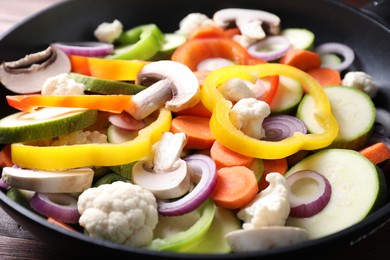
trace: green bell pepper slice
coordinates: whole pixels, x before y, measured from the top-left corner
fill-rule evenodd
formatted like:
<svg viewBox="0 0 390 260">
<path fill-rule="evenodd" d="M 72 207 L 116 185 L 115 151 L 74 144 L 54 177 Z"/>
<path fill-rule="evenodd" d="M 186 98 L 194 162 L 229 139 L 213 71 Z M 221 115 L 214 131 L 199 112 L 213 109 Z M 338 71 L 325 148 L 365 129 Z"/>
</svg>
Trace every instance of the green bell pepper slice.
<svg viewBox="0 0 390 260">
<path fill-rule="evenodd" d="M 135 27 L 121 34 L 115 43 L 120 45 L 114 49 L 114 53 L 106 57 L 108 59 L 115 59 L 132 60 L 136 59 L 141 60 L 148 60 L 161 50 L 165 41 L 164 33 L 154 24 L 148 24 Z"/>
</svg>

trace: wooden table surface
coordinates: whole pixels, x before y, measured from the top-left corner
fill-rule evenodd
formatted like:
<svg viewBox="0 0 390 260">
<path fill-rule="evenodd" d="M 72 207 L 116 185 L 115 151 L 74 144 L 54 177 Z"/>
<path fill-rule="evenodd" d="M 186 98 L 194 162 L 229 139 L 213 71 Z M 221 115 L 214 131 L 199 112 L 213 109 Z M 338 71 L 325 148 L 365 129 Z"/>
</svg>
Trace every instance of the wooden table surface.
<svg viewBox="0 0 390 260">
<path fill-rule="evenodd" d="M 70 259 L 65 252 L 55 250 L 49 245 L 36 239 L 34 236 L 18 224 L 12 219 L 0 208 L 0 259 Z M 390 255 L 390 224 L 386 225 L 353 247 L 347 247 L 344 251 L 339 253 L 337 257 L 332 259 L 377 259 L 385 257 L 386 260 Z M 16 23 L 27 16 L 39 11 L 62 0 L 0 0 L 0 34 L 11 28 Z M 347 2 L 358 5 L 368 1 L 348 0 Z"/>
</svg>

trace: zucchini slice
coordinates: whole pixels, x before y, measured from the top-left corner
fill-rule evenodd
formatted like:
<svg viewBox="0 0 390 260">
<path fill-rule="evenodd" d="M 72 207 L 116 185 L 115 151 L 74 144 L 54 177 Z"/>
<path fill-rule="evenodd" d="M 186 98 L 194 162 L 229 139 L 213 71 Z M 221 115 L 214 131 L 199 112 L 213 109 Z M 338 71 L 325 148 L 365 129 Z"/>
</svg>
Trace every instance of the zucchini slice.
<svg viewBox="0 0 390 260">
<path fill-rule="evenodd" d="M 0 143 L 12 143 L 33 141 L 42 139 L 51 138 L 83 129 L 93 124 L 97 119 L 97 110 L 78 108 L 45 107 L 32 112 L 17 112 L 6 117 L 0 120 Z"/>
</svg>

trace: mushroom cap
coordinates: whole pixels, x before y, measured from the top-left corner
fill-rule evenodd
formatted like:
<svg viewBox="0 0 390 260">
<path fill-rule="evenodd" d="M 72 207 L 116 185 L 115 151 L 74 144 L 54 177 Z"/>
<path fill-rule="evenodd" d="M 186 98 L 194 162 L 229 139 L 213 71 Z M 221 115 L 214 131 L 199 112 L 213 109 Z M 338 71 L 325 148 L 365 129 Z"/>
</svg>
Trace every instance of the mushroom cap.
<svg viewBox="0 0 390 260">
<path fill-rule="evenodd" d="M 22 94 L 26 94 L 40 92 L 46 79 L 63 73 L 69 73 L 71 69 L 71 65 L 69 57 L 62 51 L 56 48 L 50 46 L 45 50 L 40 52 L 27 55 L 23 58 L 16 61 L 4 62 L 0 66 L 0 81 L 6 88 L 15 93 Z"/>
<path fill-rule="evenodd" d="M 141 85 L 147 82 L 155 82 L 164 79 L 169 79 L 171 82 L 170 86 L 172 91 L 172 99 L 171 99 L 165 103 L 165 107 L 170 110 L 176 112 L 196 105 L 200 100 L 200 94 L 199 81 L 193 72 L 185 65 L 176 61 L 166 60 L 162 60 L 146 64 L 137 75 L 136 83 Z"/>
<path fill-rule="evenodd" d="M 240 30 L 242 34 L 252 38 L 261 39 L 265 37 L 266 35 L 263 27 L 262 29 L 262 24 L 266 24 L 269 28 L 267 28 L 271 34 L 278 34 L 280 30 L 280 18 L 276 15 L 272 13 L 266 11 L 249 9 L 235 8 L 225 8 L 227 9 L 222 9 L 214 13 L 213 18 L 214 21 L 218 26 L 225 27 L 234 22 Z"/>
</svg>

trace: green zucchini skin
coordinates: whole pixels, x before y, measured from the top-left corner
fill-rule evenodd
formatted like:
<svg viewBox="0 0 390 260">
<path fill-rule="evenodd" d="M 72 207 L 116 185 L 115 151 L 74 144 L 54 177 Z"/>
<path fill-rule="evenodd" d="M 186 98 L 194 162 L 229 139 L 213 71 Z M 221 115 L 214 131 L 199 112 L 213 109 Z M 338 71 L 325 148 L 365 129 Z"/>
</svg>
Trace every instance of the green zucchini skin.
<svg viewBox="0 0 390 260">
<path fill-rule="evenodd" d="M 85 109 L 74 109 L 60 108 L 62 112 L 61 115 L 52 118 L 48 117 L 41 119 L 38 113 L 42 115 L 46 112 L 50 113 L 57 108 L 42 108 L 37 111 L 31 112 L 17 112 L 6 117 L 0 120 L 0 143 L 4 144 L 9 143 L 27 142 L 56 137 L 65 134 L 80 130 L 90 126 L 96 122 L 97 118 L 97 110 Z M 24 118 L 36 118 L 34 119 L 23 119 Z"/>
</svg>

